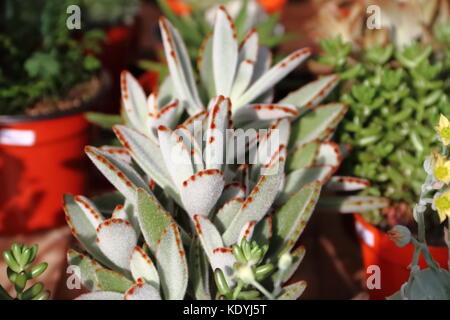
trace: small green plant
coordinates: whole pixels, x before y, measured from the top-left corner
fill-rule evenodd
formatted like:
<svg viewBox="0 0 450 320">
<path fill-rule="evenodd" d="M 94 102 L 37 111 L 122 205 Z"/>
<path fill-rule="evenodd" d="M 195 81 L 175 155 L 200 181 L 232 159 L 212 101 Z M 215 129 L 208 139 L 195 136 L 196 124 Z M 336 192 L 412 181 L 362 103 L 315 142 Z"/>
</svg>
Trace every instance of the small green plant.
<svg viewBox="0 0 450 320">
<path fill-rule="evenodd" d="M 434 62 L 431 56 L 432 50 L 430 46 L 422 46 L 416 43 L 397 51 L 392 45 L 364 50 L 360 57 L 350 58 L 351 45 L 342 42 L 340 38 L 326 39 L 321 42 L 324 53 L 317 61 L 331 65 L 340 76 L 341 81 L 336 92 L 338 101 L 349 105 L 349 111 L 338 128 L 336 138 L 338 142 L 352 146 L 352 153 L 343 164 L 341 172 L 370 180 L 373 185 L 361 192 L 366 195 L 387 197 L 393 201 L 392 206 L 397 208 L 402 207 L 406 208 L 402 217 L 391 216 L 391 221 L 385 221 L 382 215 L 375 213 L 371 219 L 375 224 L 398 223 L 407 223 L 412 221 L 411 206 L 419 195 L 425 174 L 419 167 L 436 143 L 431 127 L 437 120 L 440 113 L 450 114 L 450 105 L 447 86 L 443 77 L 446 71 L 442 62 Z M 393 213 L 400 210 L 392 210 Z"/>
<path fill-rule="evenodd" d="M 33 262 L 35 261 L 38 251 L 38 245 L 36 244 L 31 247 L 24 245 L 13 243 L 10 250 L 3 251 L 3 257 L 7 265 L 7 275 L 9 280 L 14 286 L 16 293 L 16 298 L 11 297 L 4 288 L 0 284 L 0 300 L 10 300 L 14 299 L 23 300 L 47 300 L 50 295 L 49 291 L 44 290 L 44 285 L 40 282 L 35 283 L 27 288 L 27 282 L 38 277 L 47 269 L 48 265 L 47 263 L 41 263 L 33 266 Z"/>
<path fill-rule="evenodd" d="M 450 274 L 449 270 L 443 269 L 439 265 L 433 258 L 428 248 L 426 238 L 426 223 L 431 218 L 443 223 L 447 220 L 448 227 L 446 231 L 444 240 L 448 247 L 450 252 L 450 235 L 448 231 L 450 228 L 450 191 L 449 187 L 450 179 L 450 162 L 448 159 L 449 152 L 448 147 L 450 135 L 450 121 L 442 114 L 437 129 L 441 146 L 441 153 L 435 152 L 425 160 L 424 165 L 426 176 L 421 187 L 421 191 L 418 203 L 414 207 L 414 218 L 418 226 L 418 235 L 417 239 L 412 235 L 408 228 L 401 226 L 395 226 L 389 233 L 392 240 L 400 247 L 412 243 L 415 247 L 414 253 L 410 267 L 411 271 L 409 280 L 403 285 L 399 291 L 387 299 L 400 299 L 415 300 L 419 299 L 446 300 L 450 300 Z M 429 268 L 420 269 L 418 262 L 422 254 Z"/>
<path fill-rule="evenodd" d="M 103 33 L 93 30 L 82 35 L 79 39 L 75 39 L 66 26 L 67 8 L 73 1 L 65 0 L 35 1 L 25 1 L 5 0 L 0 6 L 0 58 L 2 62 L 0 70 L 0 114 L 5 115 L 23 114 L 30 110 L 38 101 L 45 101 L 46 106 L 52 111 L 52 102 L 64 96 L 77 85 L 87 82 L 99 71 L 100 63 L 93 54 L 100 50 L 99 42 Z"/>
</svg>

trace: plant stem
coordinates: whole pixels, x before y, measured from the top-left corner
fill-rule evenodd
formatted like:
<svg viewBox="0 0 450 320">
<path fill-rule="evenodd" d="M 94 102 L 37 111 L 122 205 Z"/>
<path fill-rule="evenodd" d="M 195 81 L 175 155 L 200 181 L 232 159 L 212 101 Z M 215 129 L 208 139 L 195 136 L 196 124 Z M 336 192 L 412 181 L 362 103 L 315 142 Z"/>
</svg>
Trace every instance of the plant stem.
<svg viewBox="0 0 450 320">
<path fill-rule="evenodd" d="M 251 284 L 262 293 L 270 300 L 274 300 L 274 296 L 270 293 L 261 285 L 256 281 L 253 281 Z"/>
</svg>

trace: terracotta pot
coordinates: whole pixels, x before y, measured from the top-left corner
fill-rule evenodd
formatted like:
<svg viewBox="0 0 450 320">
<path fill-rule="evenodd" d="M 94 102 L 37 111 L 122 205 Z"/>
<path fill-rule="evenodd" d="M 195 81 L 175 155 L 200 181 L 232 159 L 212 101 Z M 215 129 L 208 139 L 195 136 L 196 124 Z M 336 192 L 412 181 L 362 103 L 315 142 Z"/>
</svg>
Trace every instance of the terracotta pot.
<svg viewBox="0 0 450 320">
<path fill-rule="evenodd" d="M 96 104 L 104 95 L 109 88 L 107 76 L 102 82 L 102 88 L 97 96 L 78 108 L 43 116 L 0 116 L 0 173 L 1 181 L 0 204 L 0 233 L 9 235 L 32 232 L 42 229 L 52 228 L 65 224 L 62 208 L 62 197 L 64 193 L 83 194 L 86 190 L 87 175 L 85 173 L 85 158 L 83 150 L 89 139 L 89 125 L 83 114 L 85 110 Z"/>
<path fill-rule="evenodd" d="M 355 214 L 355 226 L 360 241 L 365 271 L 369 266 L 374 265 L 379 266 L 381 278 L 381 288 L 369 290 L 370 299 L 379 300 L 384 299 L 399 290 L 402 284 L 408 280 L 410 272 L 408 267 L 411 262 L 414 250 L 414 246 L 410 244 L 402 248 L 397 247 L 394 242 L 390 240 L 387 234 L 366 221 L 360 214 Z M 448 268 L 448 247 L 438 247 L 428 246 L 433 257 L 442 268 Z M 419 261 L 420 268 L 428 267 L 422 255 Z M 373 274 L 370 272 L 365 274 L 368 277 Z"/>
</svg>

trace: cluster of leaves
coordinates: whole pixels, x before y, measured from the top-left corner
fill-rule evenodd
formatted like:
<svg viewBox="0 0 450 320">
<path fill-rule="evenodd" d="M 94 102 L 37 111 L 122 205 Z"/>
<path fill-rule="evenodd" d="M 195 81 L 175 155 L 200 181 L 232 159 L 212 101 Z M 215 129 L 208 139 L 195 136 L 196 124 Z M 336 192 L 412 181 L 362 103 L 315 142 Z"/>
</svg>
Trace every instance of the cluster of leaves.
<svg viewBox="0 0 450 320">
<path fill-rule="evenodd" d="M 211 22 L 207 20 L 208 11 L 212 17 L 215 10 L 219 4 L 227 5 L 229 1 L 225 0 L 217 1 L 189 1 L 192 12 L 180 15 L 173 11 L 167 0 L 158 0 L 158 3 L 163 13 L 180 32 L 186 43 L 190 55 L 194 60 L 198 54 L 198 48 L 200 48 L 206 36 L 212 32 Z M 265 13 L 262 7 L 254 0 L 243 0 L 235 16 L 235 21 L 236 33 L 239 41 L 243 40 L 245 35 L 253 28 L 257 30 L 259 35 L 260 43 L 265 46 L 274 47 L 284 42 L 289 39 L 291 35 L 282 33 L 278 33 L 274 30 L 279 26 L 280 13 L 277 12 L 269 14 Z"/>
<path fill-rule="evenodd" d="M 93 54 L 100 50 L 99 40 L 103 37 L 101 32 L 93 30 L 82 35 L 76 40 L 66 26 L 67 7 L 74 2 L 68 0 L 30 1 L 4 0 L 0 5 L 0 56 L 2 63 L 0 67 L 0 114 L 8 115 L 21 114 L 39 100 L 57 98 L 61 97 L 76 85 L 89 80 L 101 67 L 100 63 Z"/>
<path fill-rule="evenodd" d="M 407 282 L 403 284 L 399 291 L 387 299 L 422 300 L 450 300 L 450 265 L 448 270 L 440 267 L 438 263 L 434 260 L 429 250 L 426 239 L 427 222 L 432 218 L 439 218 L 440 223 L 444 223 L 447 219 L 447 231 L 444 235 L 444 241 L 447 245 L 450 253 L 450 235 L 448 231 L 450 227 L 450 164 L 448 152 L 448 146 L 450 142 L 450 122 L 445 116 L 441 115 L 437 129 L 442 145 L 440 154 L 436 151 L 424 161 L 424 168 L 426 173 L 426 177 L 421 187 L 421 193 L 418 201 L 414 208 L 414 218 L 418 225 L 418 234 L 417 239 L 413 236 L 408 228 L 398 225 L 389 231 L 389 236 L 400 248 L 412 243 L 415 247 L 410 268 L 410 277 Z M 420 269 L 418 262 L 422 254 L 429 268 Z"/>
<path fill-rule="evenodd" d="M 108 26 L 116 24 L 127 24 L 132 23 L 139 9 L 141 0 L 98 0 L 94 1 L 90 0 L 81 0 L 82 13 L 86 13 L 87 23 L 92 26 Z"/>
<path fill-rule="evenodd" d="M 431 47 L 414 44 L 401 50 L 395 50 L 392 45 L 367 49 L 362 52 L 362 57 L 355 59 L 350 58 L 351 45 L 342 42 L 340 38 L 326 39 L 321 42 L 324 55 L 319 58 L 319 62 L 333 66 L 335 70 L 340 76 L 341 82 L 336 93 L 339 101 L 349 105 L 349 111 L 337 131 L 337 142 L 350 145 L 353 149 L 351 155 L 343 164 L 342 172 L 370 180 L 374 184 L 363 191 L 364 194 L 389 197 L 396 204 L 404 202 L 411 206 L 419 195 L 422 182 L 425 177 L 420 165 L 436 144 L 432 127 L 441 113 L 450 115 L 450 105 L 445 77 L 446 71 L 442 62 L 433 62 Z M 381 222 L 381 216 L 375 215 L 374 223 Z"/>
<path fill-rule="evenodd" d="M 44 290 L 44 285 L 40 282 L 35 283 L 27 289 L 27 281 L 38 278 L 47 268 L 47 263 L 42 263 L 32 266 L 32 265 L 36 258 L 38 251 L 38 245 L 36 244 L 31 247 L 15 243 L 11 245 L 11 249 L 3 252 L 3 256 L 7 266 L 7 277 L 14 286 L 17 295 L 15 299 L 22 300 L 47 300 L 51 292 Z M 0 300 L 12 300 L 13 298 L 8 294 L 4 288 L 0 285 Z"/>
<path fill-rule="evenodd" d="M 234 33 L 234 26 L 225 8 L 221 7 L 218 11 L 212 34 L 201 51 L 199 69 L 200 81 L 196 81 L 186 46 L 176 28 L 166 18 L 159 21 L 170 74 L 156 92 L 147 97 L 142 88 L 130 73 L 124 72 L 121 78 L 124 125 L 114 125 L 114 131 L 123 147 L 86 147 L 86 154 L 120 193 L 115 202 L 108 200 L 108 208 L 104 207 L 105 200 L 91 200 L 82 196 L 65 196 L 66 217 L 73 233 L 89 255 L 71 249 L 68 254 L 69 264 L 79 266 L 82 284 L 93 292 L 78 297 L 82 299 L 211 299 L 215 298 L 240 299 L 260 298 L 297 299 L 304 290 L 306 282 L 300 281 L 285 285 L 298 268 L 305 253 L 304 247 L 295 246 L 318 201 L 321 187 L 340 191 L 361 189 L 367 186 L 367 181 L 332 176 L 340 163 L 344 149 L 329 140 L 347 108 L 341 103 L 320 104 L 337 83 L 337 77 L 333 75 L 311 82 L 277 102 L 273 102 L 273 86 L 303 62 L 312 53 L 309 48 L 297 50 L 274 66 L 267 48 L 259 45 L 258 32 L 250 32 L 240 47 Z M 252 137 L 243 145 L 227 130 L 234 129 L 263 129 L 268 131 Z M 376 204 L 376 198 L 365 203 L 366 198 L 344 203 L 353 210 L 358 205 Z M 240 165 L 235 159 L 249 159 L 251 154 L 263 155 L 254 162 Z M 237 152 L 229 152 L 229 145 L 237 145 Z M 263 152 L 268 146 L 269 154 Z"/>
</svg>

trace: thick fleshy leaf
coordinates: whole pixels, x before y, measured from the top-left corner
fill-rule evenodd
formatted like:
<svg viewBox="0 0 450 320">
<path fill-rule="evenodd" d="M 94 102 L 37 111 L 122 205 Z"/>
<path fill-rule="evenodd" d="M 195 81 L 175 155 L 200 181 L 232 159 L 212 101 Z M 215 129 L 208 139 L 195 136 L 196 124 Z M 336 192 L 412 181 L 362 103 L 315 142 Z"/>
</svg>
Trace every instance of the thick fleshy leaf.
<svg viewBox="0 0 450 320">
<path fill-rule="evenodd" d="M 244 239 L 248 241 L 249 242 L 251 242 L 255 227 L 256 223 L 255 221 L 248 221 L 243 227 L 239 235 L 237 243 L 242 243 L 240 242 Z"/>
<path fill-rule="evenodd" d="M 130 257 L 133 250 L 137 243 L 137 235 L 132 226 L 131 223 L 125 220 L 117 219 L 109 219 L 100 224 L 97 230 L 97 242 L 99 247 L 103 254 L 107 257 L 118 267 L 123 270 L 129 270 L 130 266 Z"/>
<path fill-rule="evenodd" d="M 272 58 L 272 53 L 268 47 L 264 46 L 259 46 L 253 74 L 251 83 L 254 83 L 259 79 L 269 70 L 272 64 L 273 56 Z M 236 101 L 233 101 L 233 105 L 234 105 Z M 263 98 L 262 100 L 258 102 L 262 102 Z"/>
<path fill-rule="evenodd" d="M 259 177 L 259 181 L 242 205 L 241 208 L 223 235 L 223 240 L 226 246 L 232 245 L 238 240 L 240 232 L 246 223 L 253 221 L 259 222 L 267 212 L 271 206 L 278 192 L 282 179 L 283 175 L 282 173 L 278 173 Z"/>
<path fill-rule="evenodd" d="M 215 248 L 223 247 L 223 242 L 220 233 L 211 221 L 205 217 L 201 215 L 195 215 L 194 217 L 195 227 L 201 243 L 211 263 L 212 263 L 212 253 Z"/>
<path fill-rule="evenodd" d="M 97 223 L 92 222 L 97 220 L 88 218 L 80 206 L 80 204 L 76 202 L 74 197 L 66 194 L 64 197 L 64 208 L 66 221 L 70 228 L 72 233 L 89 253 L 97 260 L 106 265 L 111 266 L 112 264 L 110 260 L 101 252 L 96 241 L 96 229 Z"/>
<path fill-rule="evenodd" d="M 154 288 L 159 289 L 160 283 L 159 276 L 155 266 L 153 262 L 150 258 L 141 247 L 137 246 L 133 250 L 130 261 L 130 269 L 134 280 L 137 281 L 141 278 L 147 283 L 154 287 Z"/>
<path fill-rule="evenodd" d="M 144 132 L 146 128 L 146 124 L 145 120 L 147 117 L 147 105 L 146 96 L 142 88 L 136 79 L 127 71 L 123 71 L 121 74 L 121 90 L 123 106 L 126 113 L 126 118 L 131 122 L 131 126 L 135 128 Z"/>
<path fill-rule="evenodd" d="M 200 70 L 200 77 L 203 85 L 206 89 L 209 96 L 211 97 L 215 95 L 216 89 L 214 80 L 213 57 L 213 47 L 212 34 L 208 34 L 205 38 L 199 50 L 199 53 L 197 61 L 198 66 L 198 70 Z"/>
<path fill-rule="evenodd" d="M 236 215 L 239 211 L 245 199 L 239 198 L 229 200 L 218 210 L 214 220 L 214 224 L 222 234 L 229 226 Z"/>
<path fill-rule="evenodd" d="M 269 245 L 269 242 L 272 237 L 273 233 L 273 221 L 272 216 L 268 216 L 262 220 L 257 224 L 253 233 L 252 240 L 257 242 L 259 246 L 265 245 Z"/>
<path fill-rule="evenodd" d="M 179 98 L 187 104 L 186 109 L 191 115 L 195 114 L 203 109 L 198 93 L 195 81 L 189 56 L 185 45 L 179 33 L 166 18 L 160 18 L 160 27 L 168 66 L 173 85 Z"/>
<path fill-rule="evenodd" d="M 322 185 L 326 182 L 334 171 L 335 168 L 328 166 L 322 166 L 320 167 L 315 167 L 305 168 L 293 171 L 286 176 L 285 184 L 282 192 L 278 198 L 277 201 L 278 204 L 283 204 L 290 196 L 297 192 L 306 185 L 315 181 L 319 181 Z"/>
<path fill-rule="evenodd" d="M 123 294 L 116 292 L 102 291 L 98 291 L 96 292 L 92 292 L 83 294 L 74 299 L 76 300 L 123 300 Z"/>
<path fill-rule="evenodd" d="M 215 20 L 212 42 L 214 79 L 216 91 L 216 95 L 230 96 L 232 86 L 236 71 L 238 58 L 238 47 L 236 30 L 232 19 L 229 15 L 225 8 L 222 5 L 217 11 Z"/>
<path fill-rule="evenodd" d="M 205 146 L 205 164 L 207 169 L 221 169 L 225 160 L 224 156 L 226 144 L 226 130 L 229 124 L 229 117 L 231 114 L 231 101 L 223 96 L 219 96 L 211 100 L 210 104 L 211 108 L 209 111 L 207 126 Z"/>
<path fill-rule="evenodd" d="M 296 51 L 291 54 L 269 70 L 264 74 L 253 84 L 250 87 L 236 102 L 236 109 L 242 106 L 250 103 L 256 98 L 271 88 L 304 61 L 311 53 L 311 48 L 305 48 Z"/>
<path fill-rule="evenodd" d="M 336 167 L 340 165 L 342 161 L 342 157 L 339 146 L 336 143 L 332 142 L 323 142 L 320 146 L 315 163 L 316 166 L 326 165 L 327 166 L 336 166 Z"/>
<path fill-rule="evenodd" d="M 292 128 L 292 133 L 290 139 L 290 145 L 293 146 L 301 145 L 319 139 L 323 139 L 333 131 L 344 115 L 348 108 L 346 105 L 339 103 L 330 103 L 330 104 L 318 106 L 315 109 L 301 117 L 298 121 L 295 122 Z"/>
<path fill-rule="evenodd" d="M 184 143 L 182 136 L 175 131 L 173 131 L 161 125 L 158 129 L 158 136 L 164 163 L 176 187 L 180 190 L 183 182 L 194 174 L 192 165 L 190 152 Z"/>
<path fill-rule="evenodd" d="M 130 222 L 133 228 L 138 236 L 140 235 L 140 228 L 138 220 L 137 212 L 135 208 L 130 202 L 126 201 L 124 205 L 117 205 L 112 214 L 111 218 L 120 219 L 125 220 Z"/>
<path fill-rule="evenodd" d="M 207 170 L 198 172 L 182 183 L 181 194 L 181 198 L 185 209 L 192 218 L 195 214 L 208 215 L 211 210 L 214 206 L 221 195 L 223 189 L 225 184 L 224 176 L 222 172 L 214 169 Z"/>
<path fill-rule="evenodd" d="M 318 141 L 314 141 L 309 143 L 295 147 L 289 152 L 286 165 L 286 171 L 289 172 L 300 169 L 309 167 L 313 165 L 316 159 L 321 143 Z"/>
<path fill-rule="evenodd" d="M 295 273 L 298 269 L 305 255 L 306 251 L 304 247 L 302 246 L 299 247 L 295 249 L 290 253 L 292 258 L 292 262 L 290 266 L 281 274 L 280 273 L 282 283 L 283 283 L 289 280 Z"/>
<path fill-rule="evenodd" d="M 100 147 L 100 150 L 104 151 L 115 156 L 119 159 L 128 164 L 130 164 L 132 163 L 132 159 L 128 150 L 122 147 L 110 146 L 105 145 Z"/>
<path fill-rule="evenodd" d="M 253 29 L 249 31 L 249 32 L 245 37 L 242 42 L 239 52 L 239 60 L 242 61 L 247 60 L 256 61 L 258 56 L 259 37 L 258 33 L 256 29 Z"/>
<path fill-rule="evenodd" d="M 144 283 L 138 283 L 133 286 L 125 293 L 124 298 L 126 300 L 161 300 L 161 297 L 158 290 L 151 285 Z"/>
<path fill-rule="evenodd" d="M 363 212 L 382 208 L 387 207 L 390 203 L 389 199 L 385 198 L 369 196 L 328 196 L 321 199 L 318 204 L 317 209 L 321 211 L 328 211 L 344 213 L 348 213 Z"/>
<path fill-rule="evenodd" d="M 182 126 L 178 126 L 176 130 L 179 135 L 183 138 L 183 142 L 190 151 L 191 155 L 191 160 L 195 172 L 201 171 L 205 170 L 205 167 L 203 159 L 203 154 L 201 146 L 197 141 L 198 141 L 190 131 L 186 128 Z"/>
<path fill-rule="evenodd" d="M 240 108 L 235 112 L 233 114 L 233 121 L 238 124 L 250 121 L 263 121 L 274 120 L 287 117 L 295 117 L 298 113 L 294 105 L 284 104 L 250 104 Z"/>
<path fill-rule="evenodd" d="M 172 128 L 176 125 L 177 115 L 182 113 L 181 106 L 179 100 L 175 99 L 166 105 L 157 112 L 155 113 L 150 113 L 147 117 L 147 126 L 151 131 L 153 135 L 157 133 L 157 128 L 161 125 Z"/>
<path fill-rule="evenodd" d="M 235 181 L 234 181 L 230 183 L 226 185 L 225 185 L 221 196 L 217 204 L 220 206 L 224 205 L 227 202 L 232 199 L 241 198 L 243 198 L 242 199 L 246 197 L 246 187 L 240 183 Z"/>
<path fill-rule="evenodd" d="M 137 208 L 138 218 L 142 233 L 147 244 L 152 253 L 155 253 L 158 241 L 161 239 L 163 233 L 169 226 L 171 222 L 171 217 L 167 211 L 161 206 L 154 195 L 143 190 L 139 189 L 137 193 Z"/>
<path fill-rule="evenodd" d="M 272 252 L 279 252 L 289 240 L 293 240 L 294 244 L 302 232 L 314 209 L 320 194 L 321 184 L 318 182 L 314 182 L 305 186 L 300 190 L 289 198 L 289 199 L 276 213 L 273 217 L 273 223 L 274 233 L 273 242 L 271 248 Z"/>
<path fill-rule="evenodd" d="M 188 268 L 186 258 L 186 254 L 182 244 L 179 228 L 175 223 L 171 223 L 162 236 L 156 251 L 156 259 L 162 288 L 165 300 L 181 300 L 184 298 L 188 282 Z"/>
<path fill-rule="evenodd" d="M 296 106 L 300 115 L 313 108 L 322 101 L 334 89 L 337 84 L 339 79 L 337 75 L 328 75 L 311 82 L 297 90 L 290 93 L 284 98 L 277 103 L 284 104 L 291 104 Z"/>
<path fill-rule="evenodd" d="M 114 292 L 125 293 L 132 285 L 133 287 L 133 282 L 127 279 L 123 274 L 110 270 L 104 268 L 100 268 L 96 270 L 96 276 L 98 280 L 98 285 L 101 291 L 110 291 Z"/>
<path fill-rule="evenodd" d="M 85 288 L 91 291 L 98 290 L 98 284 L 97 277 L 95 271 L 101 266 L 97 262 L 86 255 L 79 252 L 73 249 L 69 249 L 67 252 L 67 259 L 68 265 L 77 267 L 79 272 L 75 273 L 75 275 L 81 283 Z"/>
<path fill-rule="evenodd" d="M 277 300 L 297 300 L 302 294 L 306 288 L 307 284 L 305 281 L 299 281 L 294 283 L 283 288 L 281 296 L 279 296 Z"/>
<path fill-rule="evenodd" d="M 247 59 L 240 62 L 234 83 L 231 91 L 230 98 L 233 102 L 234 101 L 239 98 L 239 97 L 248 87 L 251 81 L 254 70 L 255 61 Z"/>
<path fill-rule="evenodd" d="M 362 190 L 370 186 L 370 181 L 364 179 L 353 177 L 333 176 L 325 186 L 326 190 L 339 191 L 357 191 Z"/>
<path fill-rule="evenodd" d="M 193 239 L 190 246 L 189 255 L 189 262 L 190 284 L 197 300 L 211 300 L 210 286 L 209 282 L 209 278 L 210 268 L 207 256 L 206 256 L 198 239 Z"/>
<path fill-rule="evenodd" d="M 156 142 L 137 131 L 124 126 L 116 126 L 113 128 L 116 135 L 124 146 L 128 149 L 133 156 L 133 158 L 146 173 L 160 186 L 170 194 L 172 198 L 179 200 L 178 190 L 173 183 L 166 167 L 165 168 L 163 157 L 160 149 Z"/>
<path fill-rule="evenodd" d="M 149 190 L 148 186 L 135 170 L 129 165 L 125 163 L 113 156 L 95 147 L 88 146 L 84 149 L 89 157 L 97 167 L 114 186 L 132 203 L 135 203 L 136 199 L 135 194 L 137 188 L 142 188 L 146 190 Z"/>
<path fill-rule="evenodd" d="M 229 286 L 232 287 L 237 283 L 234 281 L 232 276 L 233 274 L 233 267 L 236 262 L 236 259 L 232 251 L 232 249 L 228 248 L 217 248 L 213 250 L 211 264 L 213 270 L 220 269 L 224 272 L 225 277 Z"/>
</svg>

